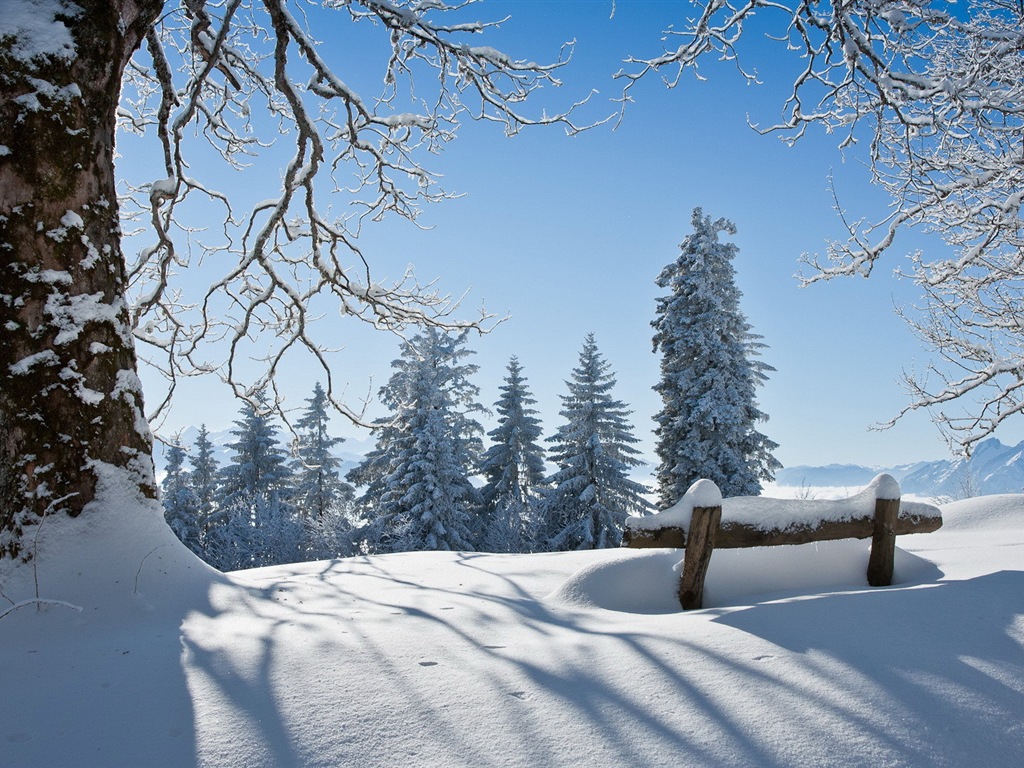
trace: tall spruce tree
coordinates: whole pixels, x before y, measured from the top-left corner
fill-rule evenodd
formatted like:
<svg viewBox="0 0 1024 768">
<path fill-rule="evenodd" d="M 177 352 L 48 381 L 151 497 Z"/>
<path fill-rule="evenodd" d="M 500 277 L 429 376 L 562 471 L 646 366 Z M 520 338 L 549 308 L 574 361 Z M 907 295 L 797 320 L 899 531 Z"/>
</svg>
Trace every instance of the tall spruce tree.
<svg viewBox="0 0 1024 768">
<path fill-rule="evenodd" d="M 756 406 L 755 391 L 773 368 L 756 359 L 763 346 L 739 308 L 741 294 L 736 285 L 732 261 L 739 249 L 733 243 L 720 242 L 718 233 L 735 234 L 735 225 L 724 218 L 713 220 L 696 207 L 692 215 L 693 232 L 681 243 L 679 257 L 660 272 L 655 283 L 670 292 L 657 300 L 653 347 L 662 354 L 661 379 L 654 389 L 662 396 L 663 407 L 656 417 L 657 453 L 660 461 L 657 473 L 660 504 L 665 508 L 676 502 L 693 482 L 704 477 L 716 482 L 725 496 L 755 495 L 761 491 L 760 480 L 770 480 L 781 465 L 771 453 L 778 446 L 755 428 L 768 417 Z"/>
<path fill-rule="evenodd" d="M 517 358 L 513 356 L 508 363 L 508 373 L 495 409 L 499 416 L 498 426 L 488 433 L 493 442 L 481 460 L 480 471 L 488 481 L 482 490 L 484 506 L 484 529 L 481 538 L 481 549 L 494 552 L 518 552 L 533 549 L 537 529 L 536 510 L 538 499 L 546 487 L 544 450 L 538 443 L 542 430 L 536 409 L 529 407 L 536 403 L 529 390 Z"/>
<path fill-rule="evenodd" d="M 229 445 L 234 451 L 231 462 L 222 469 L 220 480 L 220 500 L 208 536 L 209 562 L 222 570 L 231 570 L 300 561 L 306 548 L 302 526 L 289 499 L 294 496 L 294 481 L 287 464 L 287 452 L 282 448 L 269 411 L 258 409 L 246 401 L 241 410 L 241 417 L 232 433 L 237 439 Z"/>
<path fill-rule="evenodd" d="M 644 496 L 648 489 L 628 477 L 629 468 L 642 465 L 634 445 L 638 442 L 627 419 L 630 413 L 622 402 L 612 398 L 611 391 L 617 381 L 599 352 L 593 334 L 588 334 L 580 355 L 579 364 L 567 383 L 568 393 L 562 396 L 563 408 L 559 413 L 566 421 L 548 441 L 554 444 L 549 456 L 560 468 L 550 479 L 553 487 L 546 496 L 544 507 L 544 524 L 547 549 L 566 550 L 620 546 L 624 519 L 631 514 L 646 514 L 652 507 Z"/>
<path fill-rule="evenodd" d="M 392 417 L 380 425 L 376 448 L 348 477 L 367 488 L 358 501 L 365 521 L 361 534 L 363 549 L 373 552 L 473 549 L 478 538 L 480 497 L 469 478 L 480 454 L 482 428 L 471 414 L 483 410 L 476 400 L 479 392 L 469 379 L 478 367 L 462 361 L 473 352 L 464 348 L 467 332 L 453 334 L 431 328 L 403 343 L 402 356 L 391 364 L 396 370 L 379 395 L 392 412 Z"/>
<path fill-rule="evenodd" d="M 295 426 L 298 436 L 295 453 L 296 457 L 291 464 L 296 486 L 295 502 L 302 516 L 313 518 L 324 518 L 338 507 L 350 503 L 354 496 L 354 488 L 341 478 L 340 469 L 341 461 L 331 452 L 334 447 L 344 442 L 344 438 L 331 436 L 328 430 L 329 425 L 328 404 L 326 393 L 318 381 L 311 397 L 307 399 L 308 407 Z"/>
<path fill-rule="evenodd" d="M 351 527 L 350 511 L 354 498 L 354 488 L 342 478 L 340 472 L 341 461 L 331 452 L 334 447 L 344 442 L 344 438 L 331 436 L 329 432 L 328 398 L 319 381 L 315 386 L 311 398 L 307 399 L 307 408 L 295 425 L 298 436 L 291 468 L 294 475 L 295 489 L 294 503 L 308 531 L 312 558 L 319 559 L 349 554 Z"/>
<path fill-rule="evenodd" d="M 190 488 L 197 500 L 199 517 L 204 530 L 207 526 L 209 518 L 216 508 L 219 485 L 219 463 L 216 457 L 214 447 L 205 424 L 200 424 L 198 435 L 188 458 L 193 468 L 188 477 Z"/>
</svg>

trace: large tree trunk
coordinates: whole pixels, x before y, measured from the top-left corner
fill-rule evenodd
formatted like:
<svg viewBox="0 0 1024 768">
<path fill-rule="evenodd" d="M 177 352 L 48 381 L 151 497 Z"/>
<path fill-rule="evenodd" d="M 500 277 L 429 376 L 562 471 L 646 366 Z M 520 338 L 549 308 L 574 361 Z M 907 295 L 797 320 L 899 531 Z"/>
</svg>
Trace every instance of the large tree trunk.
<svg viewBox="0 0 1024 768">
<path fill-rule="evenodd" d="M 98 479 L 111 465 L 127 471 L 145 495 L 155 496 L 150 434 L 145 420 L 127 311 L 113 160 L 115 116 L 124 68 L 163 5 L 163 0 L 75 0 L 58 19 L 70 31 L 75 50 L 57 50 L 62 35 L 56 26 L 43 36 L 27 34 L 0 42 L 0 390 L 0 556 L 27 556 L 25 530 L 48 513 L 78 515 L 96 496 Z M 51 54 L 32 57 L 41 47 Z M 46 4 L 34 12 L 44 17 Z"/>
</svg>

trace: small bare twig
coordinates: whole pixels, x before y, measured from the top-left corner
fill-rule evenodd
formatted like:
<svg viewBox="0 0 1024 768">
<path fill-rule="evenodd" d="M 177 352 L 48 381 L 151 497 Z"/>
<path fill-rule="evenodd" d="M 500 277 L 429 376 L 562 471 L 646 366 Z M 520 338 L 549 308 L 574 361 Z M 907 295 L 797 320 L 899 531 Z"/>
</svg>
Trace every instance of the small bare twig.
<svg viewBox="0 0 1024 768">
<path fill-rule="evenodd" d="M 167 545 L 158 545 L 148 552 L 143 558 L 135 575 L 133 592 L 133 596 L 138 594 L 138 582 L 143 567 L 146 561 L 153 553 Z"/>
</svg>

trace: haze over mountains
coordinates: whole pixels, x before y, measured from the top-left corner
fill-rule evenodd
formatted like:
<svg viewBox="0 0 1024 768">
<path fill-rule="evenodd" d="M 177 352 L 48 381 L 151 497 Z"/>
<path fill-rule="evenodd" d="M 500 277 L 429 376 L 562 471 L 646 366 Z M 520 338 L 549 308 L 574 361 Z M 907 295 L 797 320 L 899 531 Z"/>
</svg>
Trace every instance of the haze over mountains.
<svg viewBox="0 0 1024 768">
<path fill-rule="evenodd" d="M 980 443 L 969 459 L 960 458 L 907 464 L 890 467 L 869 467 L 858 465 L 795 466 L 782 469 L 777 474 L 775 482 L 778 486 L 800 487 L 849 487 L 853 489 L 864 485 L 880 472 L 886 472 L 896 478 L 905 494 L 956 499 L 982 495 L 1024 492 L 1024 442 L 1014 446 L 1006 446 L 994 437 Z"/>
</svg>

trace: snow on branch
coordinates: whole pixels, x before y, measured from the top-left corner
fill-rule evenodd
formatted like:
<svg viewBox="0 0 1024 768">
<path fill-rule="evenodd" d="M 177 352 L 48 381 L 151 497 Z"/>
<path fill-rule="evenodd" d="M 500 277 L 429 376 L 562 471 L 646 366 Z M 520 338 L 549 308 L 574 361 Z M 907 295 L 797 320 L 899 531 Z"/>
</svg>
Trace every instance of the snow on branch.
<svg viewBox="0 0 1024 768">
<path fill-rule="evenodd" d="M 164 164 L 159 179 L 130 187 L 123 209 L 130 237 L 147 240 L 127 264 L 140 356 L 167 376 L 169 390 L 150 416 L 160 420 L 181 377 L 216 374 L 250 402 L 258 390 L 276 394 L 272 380 L 289 352 L 306 351 L 321 366 L 331 404 L 356 421 L 361 416 L 338 400 L 325 354 L 331 346 L 316 334 L 314 320 L 330 310 L 399 334 L 412 325 L 487 331 L 491 315 L 466 319 L 456 315 L 460 300 L 418 280 L 410 268 L 396 280 L 379 278 L 358 242 L 363 224 L 397 216 L 415 223 L 422 205 L 452 197 L 423 161 L 455 138 L 460 122 L 469 119 L 496 121 L 511 135 L 531 125 L 561 125 L 570 135 L 583 129 L 572 120 L 580 101 L 555 114 L 528 115 L 524 102 L 539 89 L 560 86 L 555 73 L 569 61 L 566 54 L 550 65 L 520 60 L 486 45 L 468 44 L 497 23 L 463 21 L 466 3 L 368 0 L 317 4 L 280 0 L 182 0 L 172 4 L 130 67 L 119 114 L 122 131 L 158 140 Z M 262 168 L 270 161 L 282 167 L 275 188 L 258 201 L 241 199 L 219 172 L 250 174 L 266 183 Z M 206 274 L 204 291 L 190 293 L 179 272 Z M 357 40 L 360 52 L 377 42 L 377 53 L 360 54 L 357 66 L 343 62 Z M 221 168 L 210 168 L 211 151 Z"/>
<path fill-rule="evenodd" d="M 1019 410 L 1023 342 L 1017 322 L 1006 322 L 1006 311 L 1018 311 L 1024 247 L 1021 202 L 1024 186 L 1024 4 L 1002 0 L 972 0 L 960 5 L 920 0 L 862 0 L 819 2 L 812 0 L 714 0 L 697 4 L 698 14 L 666 38 L 679 44 L 656 57 L 630 59 L 619 76 L 625 80 L 623 107 L 635 83 L 653 73 L 668 72 L 666 83 L 672 87 L 709 56 L 733 62 L 748 81 L 756 82 L 756 74 L 745 66 L 749 52 L 740 50 L 744 32 L 754 27 L 776 43 L 798 64 L 779 122 L 756 129 L 794 143 L 814 125 L 839 136 L 839 149 L 852 150 L 861 144 L 875 183 L 890 194 L 891 209 L 879 219 L 844 218 L 847 239 L 830 244 L 824 258 L 804 256 L 810 272 L 800 278 L 805 284 L 850 275 L 866 276 L 908 226 L 941 236 L 953 256 L 913 257 L 907 275 L 920 285 L 925 297 L 924 318 L 911 324 L 943 360 L 931 369 L 943 381 L 935 391 L 918 379 L 910 380 L 911 410 L 978 395 L 974 414 L 964 420 L 940 414 L 936 419 L 961 447 L 968 447 Z M 995 387 L 995 399 L 977 391 Z"/>
</svg>

